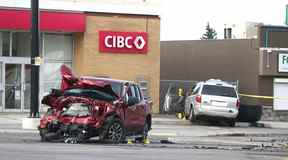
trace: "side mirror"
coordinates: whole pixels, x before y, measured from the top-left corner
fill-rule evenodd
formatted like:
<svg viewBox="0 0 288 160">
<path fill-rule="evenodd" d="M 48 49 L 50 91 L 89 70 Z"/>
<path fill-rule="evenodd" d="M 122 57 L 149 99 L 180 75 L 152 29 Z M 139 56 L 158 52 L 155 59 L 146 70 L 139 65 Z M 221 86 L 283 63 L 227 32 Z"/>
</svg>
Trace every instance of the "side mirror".
<svg viewBox="0 0 288 160">
<path fill-rule="evenodd" d="M 130 106 L 132 106 L 138 103 L 139 101 L 137 97 L 128 97 L 128 101 L 127 105 Z"/>
</svg>

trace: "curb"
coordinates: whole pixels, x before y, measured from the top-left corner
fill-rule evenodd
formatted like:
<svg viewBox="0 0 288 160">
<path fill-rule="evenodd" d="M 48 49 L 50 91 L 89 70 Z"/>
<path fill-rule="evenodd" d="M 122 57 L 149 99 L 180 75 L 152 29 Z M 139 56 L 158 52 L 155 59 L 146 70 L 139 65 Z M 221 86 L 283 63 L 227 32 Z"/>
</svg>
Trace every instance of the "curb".
<svg viewBox="0 0 288 160">
<path fill-rule="evenodd" d="M 264 126 L 262 127 L 267 128 L 282 129 L 288 129 L 288 124 L 286 121 L 287 124 L 282 123 L 282 124 L 273 123 L 272 121 L 272 123 L 266 122 L 260 122 L 257 124 Z"/>
<path fill-rule="evenodd" d="M 0 129 L 0 133 L 4 134 L 13 133 L 30 133 L 35 134 L 33 133 L 38 133 L 38 130 L 31 130 L 17 129 Z"/>
</svg>

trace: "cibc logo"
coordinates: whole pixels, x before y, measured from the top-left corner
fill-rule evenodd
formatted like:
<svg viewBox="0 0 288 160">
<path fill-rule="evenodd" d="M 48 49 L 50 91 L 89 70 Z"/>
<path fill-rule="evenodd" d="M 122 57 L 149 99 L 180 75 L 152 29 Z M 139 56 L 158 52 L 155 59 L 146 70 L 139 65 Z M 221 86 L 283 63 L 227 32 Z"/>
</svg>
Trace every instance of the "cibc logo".
<svg viewBox="0 0 288 160">
<path fill-rule="evenodd" d="M 100 31 L 99 34 L 99 51 L 105 53 L 135 53 L 146 54 L 147 52 L 147 33 L 145 32 L 120 32 L 104 31 Z"/>
</svg>

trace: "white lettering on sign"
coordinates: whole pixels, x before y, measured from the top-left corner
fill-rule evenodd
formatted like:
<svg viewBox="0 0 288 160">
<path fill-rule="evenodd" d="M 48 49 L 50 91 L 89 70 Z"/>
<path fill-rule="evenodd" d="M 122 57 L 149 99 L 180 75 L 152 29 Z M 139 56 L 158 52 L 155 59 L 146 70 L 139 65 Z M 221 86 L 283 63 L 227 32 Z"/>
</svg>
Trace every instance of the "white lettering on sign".
<svg viewBox="0 0 288 160">
<path fill-rule="evenodd" d="M 122 36 L 117 36 L 117 48 L 124 48 L 125 44 L 124 41 L 124 37 Z"/>
<path fill-rule="evenodd" d="M 130 45 L 132 38 L 133 37 L 129 36 L 127 38 L 126 36 L 125 43 L 126 47 L 128 48 L 132 48 L 132 47 L 131 43 Z"/>
<path fill-rule="evenodd" d="M 129 48 L 129 49 L 133 47 L 133 45 L 138 49 L 143 49 L 144 45 L 145 47 L 146 42 L 142 36 L 137 36 L 133 41 L 133 37 L 131 36 L 123 37 L 125 36 L 111 36 L 109 35 L 105 37 L 104 42 L 105 46 L 109 48 Z"/>
<path fill-rule="evenodd" d="M 278 56 L 278 71 L 281 72 L 288 72 L 288 53 L 279 53 Z"/>
<path fill-rule="evenodd" d="M 113 38 L 111 37 L 113 36 L 106 36 L 104 42 L 106 47 L 112 48 L 112 45 L 108 43 L 109 39 Z"/>
</svg>

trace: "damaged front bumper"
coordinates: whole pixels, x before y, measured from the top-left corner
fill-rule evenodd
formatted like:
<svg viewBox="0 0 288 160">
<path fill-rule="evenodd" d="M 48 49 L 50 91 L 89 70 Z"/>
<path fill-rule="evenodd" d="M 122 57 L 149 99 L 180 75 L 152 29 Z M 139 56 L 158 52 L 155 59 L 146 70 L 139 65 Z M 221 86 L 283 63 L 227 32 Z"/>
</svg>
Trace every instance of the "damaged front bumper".
<svg viewBox="0 0 288 160">
<path fill-rule="evenodd" d="M 99 136 L 101 133 L 101 128 L 96 128 L 93 126 L 86 125 L 80 124 L 65 124 L 60 122 L 60 121 L 55 120 L 49 123 L 48 123 L 46 127 L 44 128 L 38 127 L 39 132 L 42 141 L 61 141 L 67 143 L 81 143 L 87 141 L 89 138 Z"/>
</svg>

